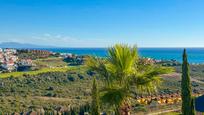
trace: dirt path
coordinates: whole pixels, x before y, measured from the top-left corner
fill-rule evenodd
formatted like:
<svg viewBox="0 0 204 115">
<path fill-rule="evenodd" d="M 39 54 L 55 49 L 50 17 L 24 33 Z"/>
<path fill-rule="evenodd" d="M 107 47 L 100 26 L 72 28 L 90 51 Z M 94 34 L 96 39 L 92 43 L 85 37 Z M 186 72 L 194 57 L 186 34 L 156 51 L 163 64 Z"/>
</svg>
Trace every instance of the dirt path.
<svg viewBox="0 0 204 115">
<path fill-rule="evenodd" d="M 53 97 L 37 96 L 35 96 L 32 98 L 39 99 L 45 101 L 56 101 L 60 102 L 61 100 L 61 102 L 68 101 L 80 101 L 78 100 L 83 101 L 87 101 L 87 99 L 78 99 L 72 98 L 74 99 L 69 98 L 65 98 Z"/>
<path fill-rule="evenodd" d="M 173 73 L 169 74 L 166 74 L 161 77 L 171 77 L 177 79 L 181 79 L 181 74 L 179 73 Z M 201 81 L 192 77 L 191 76 L 191 81 L 193 81 L 204 85 L 204 81 Z"/>
<path fill-rule="evenodd" d="M 196 79 L 195 78 L 191 78 L 191 81 L 193 81 L 204 85 L 204 82 Z"/>
<path fill-rule="evenodd" d="M 170 110 L 166 110 L 158 112 L 146 114 L 149 115 L 158 115 L 166 113 L 175 112 L 182 110 L 180 109 L 174 109 Z"/>
</svg>

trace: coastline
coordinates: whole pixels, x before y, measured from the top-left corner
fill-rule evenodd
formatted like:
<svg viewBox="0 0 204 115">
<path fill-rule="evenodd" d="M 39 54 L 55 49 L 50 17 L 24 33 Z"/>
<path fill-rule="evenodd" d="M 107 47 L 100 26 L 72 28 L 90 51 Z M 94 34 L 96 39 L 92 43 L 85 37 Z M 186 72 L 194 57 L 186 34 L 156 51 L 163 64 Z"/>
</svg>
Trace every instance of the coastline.
<svg viewBox="0 0 204 115">
<path fill-rule="evenodd" d="M 183 48 L 138 48 L 139 55 L 141 55 L 141 57 L 150 58 L 157 60 L 175 60 L 181 63 L 182 61 L 182 55 Z M 106 54 L 107 48 L 38 48 L 41 50 L 47 50 L 53 52 L 65 53 L 69 53 L 79 55 L 89 55 L 101 57 L 106 57 L 107 53 Z M 204 64 L 204 48 L 187 48 L 187 50 L 189 58 L 189 63 L 194 64 Z"/>
</svg>

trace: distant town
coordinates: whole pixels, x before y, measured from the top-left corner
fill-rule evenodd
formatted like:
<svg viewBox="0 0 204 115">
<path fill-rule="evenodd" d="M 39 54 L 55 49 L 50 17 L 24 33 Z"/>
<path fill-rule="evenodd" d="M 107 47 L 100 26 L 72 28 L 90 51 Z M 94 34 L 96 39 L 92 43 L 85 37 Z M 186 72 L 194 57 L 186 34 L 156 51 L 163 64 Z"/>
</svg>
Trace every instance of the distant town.
<svg viewBox="0 0 204 115">
<path fill-rule="evenodd" d="M 17 50 L 15 49 L 1 49 L 0 47 L 0 66 L 2 71 L 4 70 L 8 71 L 12 71 L 16 69 L 17 69 L 17 68 L 19 64 L 23 64 L 32 63 L 32 61 L 30 60 L 19 60 L 18 56 L 17 55 Z"/>
<path fill-rule="evenodd" d="M 5 48 L 0 48 L 0 71 L 1 73 L 10 72 L 19 71 L 23 71 L 27 70 L 27 68 L 35 67 L 36 66 L 34 62 L 33 64 L 33 60 L 39 59 L 43 59 L 51 57 L 54 57 L 63 58 L 64 61 L 69 62 L 73 62 L 69 64 L 72 65 L 78 65 L 83 64 L 84 60 L 83 58 L 87 57 L 85 56 L 79 56 L 69 53 L 56 53 L 44 50 L 39 50 L 23 49 Z"/>
<path fill-rule="evenodd" d="M 45 58 L 51 57 L 55 57 L 62 58 L 67 62 L 73 62 L 69 64 L 72 65 L 78 65 L 83 64 L 86 59 L 87 56 L 77 56 L 76 54 L 66 53 L 56 53 L 44 50 L 19 49 L 9 48 L 0 48 L 0 72 L 8 72 L 19 71 L 23 71 L 27 70 L 27 68 L 35 67 L 36 66 L 34 62 L 33 64 L 33 60 Z M 159 63 L 163 65 L 164 66 L 175 66 L 180 64 L 175 60 L 157 60 L 150 58 L 141 58 L 141 63 L 146 64 L 152 64 Z"/>
</svg>

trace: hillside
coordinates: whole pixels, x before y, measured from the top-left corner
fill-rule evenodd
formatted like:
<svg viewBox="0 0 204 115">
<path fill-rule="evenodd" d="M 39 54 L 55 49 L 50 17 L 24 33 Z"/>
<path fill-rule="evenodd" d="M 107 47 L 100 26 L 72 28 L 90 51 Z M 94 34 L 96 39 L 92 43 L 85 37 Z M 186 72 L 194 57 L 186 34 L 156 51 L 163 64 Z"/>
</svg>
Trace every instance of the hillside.
<svg viewBox="0 0 204 115">
<path fill-rule="evenodd" d="M 25 49 L 30 48 L 52 48 L 55 46 L 50 46 L 38 45 L 25 43 L 11 42 L 4 42 L 0 43 L 0 48 L 13 48 L 22 49 L 27 48 Z"/>
</svg>

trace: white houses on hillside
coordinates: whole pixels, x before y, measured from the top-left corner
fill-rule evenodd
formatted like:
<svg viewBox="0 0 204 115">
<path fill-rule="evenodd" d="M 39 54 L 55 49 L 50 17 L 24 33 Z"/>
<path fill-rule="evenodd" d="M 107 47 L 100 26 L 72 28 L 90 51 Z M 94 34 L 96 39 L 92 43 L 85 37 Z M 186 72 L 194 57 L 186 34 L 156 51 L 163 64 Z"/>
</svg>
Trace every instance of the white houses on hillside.
<svg viewBox="0 0 204 115">
<path fill-rule="evenodd" d="M 15 54 L 17 54 L 17 50 L 15 49 L 7 49 L 9 48 L 5 49 L 1 49 L 0 47 L 0 66 L 4 69 L 10 71 L 12 71 L 16 69 L 17 65 L 16 62 L 17 64 L 18 59 L 17 55 Z"/>
</svg>

